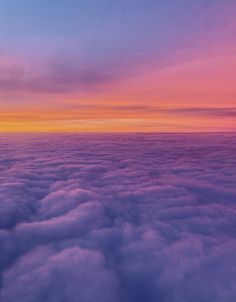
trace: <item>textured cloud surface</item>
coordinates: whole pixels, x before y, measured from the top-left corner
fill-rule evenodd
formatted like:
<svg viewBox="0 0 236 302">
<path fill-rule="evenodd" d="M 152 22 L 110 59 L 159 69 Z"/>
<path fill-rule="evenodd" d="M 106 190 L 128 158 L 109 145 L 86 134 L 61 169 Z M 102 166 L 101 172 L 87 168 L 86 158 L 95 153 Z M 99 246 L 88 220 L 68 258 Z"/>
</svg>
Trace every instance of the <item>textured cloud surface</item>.
<svg viewBox="0 0 236 302">
<path fill-rule="evenodd" d="M 79 135 L 44 135 L 25 136 L 0 135 L 0 299 L 3 302 L 88 302 L 92 301 L 105 302 L 190 302 L 234 302 L 236 295 L 236 185 L 236 136 L 232 135 Z"/>
</svg>

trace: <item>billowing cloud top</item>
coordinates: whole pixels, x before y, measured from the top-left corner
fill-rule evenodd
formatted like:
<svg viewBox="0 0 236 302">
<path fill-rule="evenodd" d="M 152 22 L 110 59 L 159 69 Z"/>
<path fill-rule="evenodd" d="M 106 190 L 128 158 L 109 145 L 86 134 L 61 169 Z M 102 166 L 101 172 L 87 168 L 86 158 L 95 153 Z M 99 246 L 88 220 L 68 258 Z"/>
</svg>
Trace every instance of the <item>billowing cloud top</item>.
<svg viewBox="0 0 236 302">
<path fill-rule="evenodd" d="M 0 296 L 1 302 L 90 302 L 94 301 L 103 302 L 190 302 L 208 301 L 221 302 L 234 302 L 236 295 L 235 283 L 236 279 L 236 225 L 235 221 L 236 179 L 236 137 L 232 135 L 199 135 L 121 135 L 112 136 L 92 135 L 71 135 L 1 136 L 0 141 Z"/>
</svg>

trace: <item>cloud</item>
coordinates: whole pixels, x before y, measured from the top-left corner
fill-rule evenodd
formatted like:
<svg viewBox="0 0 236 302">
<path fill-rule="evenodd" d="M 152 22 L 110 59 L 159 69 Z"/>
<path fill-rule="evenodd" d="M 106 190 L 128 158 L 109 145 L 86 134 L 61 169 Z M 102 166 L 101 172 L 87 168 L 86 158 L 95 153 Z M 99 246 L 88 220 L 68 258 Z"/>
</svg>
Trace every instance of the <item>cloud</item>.
<svg viewBox="0 0 236 302">
<path fill-rule="evenodd" d="M 179 116 L 203 117 L 206 118 L 232 118 L 236 116 L 236 108 L 234 107 L 219 107 L 221 108 L 213 107 L 212 108 L 206 107 L 197 107 L 193 108 L 189 107 L 176 108 L 168 109 L 156 106 L 115 106 L 111 107 L 108 106 L 104 108 L 106 108 L 111 110 L 127 112 L 135 112 L 139 113 L 141 112 L 147 114 L 163 114 Z M 99 109 L 99 107 L 96 108 Z"/>
<path fill-rule="evenodd" d="M 145 115 L 152 114 L 150 115 L 156 114 L 182 116 L 209 118 L 234 118 L 236 115 L 236 107 L 218 107 L 220 108 L 214 107 L 211 108 L 207 107 L 192 107 L 194 108 L 189 107 L 175 108 L 170 109 L 156 106 L 150 106 L 138 105 L 128 106 L 130 105 L 125 106 L 115 105 L 117 106 L 101 105 L 73 105 L 74 112 L 77 110 L 84 110 L 88 109 L 92 110 L 101 111 L 119 112 L 123 114 L 126 113 L 147 114 Z M 75 114 L 74 118 L 77 116 Z"/>
<path fill-rule="evenodd" d="M 217 108 L 209 108 L 205 107 L 207 108 L 181 108 L 165 110 L 166 113 L 171 114 L 178 115 L 193 116 L 200 117 L 219 118 L 231 118 L 236 117 L 236 108 L 232 107 L 232 108 L 227 107 Z"/>
<path fill-rule="evenodd" d="M 32 136 L 22 135 L 20 137 L 5 135 L 1 136 L 0 170 L 4 172 L 0 176 L 0 273 L 0 298 L 2 302 L 76 301 L 87 302 L 91 301 L 112 302 L 124 301 L 131 302 L 155 301 L 171 302 L 200 301 L 233 302 L 235 298 L 236 261 L 235 184 L 236 179 L 235 168 L 236 139 L 234 134 L 220 135 L 189 135 L 134 135 L 55 135 L 40 134 Z"/>
<path fill-rule="evenodd" d="M 117 281 L 112 271 L 106 268 L 104 258 L 101 253 L 76 247 L 70 248 L 66 248 L 60 251 L 49 247 L 40 247 L 23 257 L 15 265 L 14 269 L 8 271 L 6 277 L 9 281 L 9 286 L 4 289 L 2 296 L 10 301 L 29 301 L 29 302 L 46 300 L 49 301 L 94 301 L 115 301 L 115 286 Z M 16 286 L 13 284 L 16 280 Z M 34 283 L 37 279 L 37 284 Z M 26 287 L 28 290 L 24 291 Z"/>
<path fill-rule="evenodd" d="M 66 93 L 93 90 L 115 81 L 121 77 L 121 73 L 115 70 L 115 66 L 108 69 L 105 65 L 101 66 L 98 64 L 91 64 L 87 63 L 85 67 L 84 65 L 78 57 L 68 58 L 54 56 L 56 58 L 45 58 L 41 66 L 39 63 L 27 61 L 22 61 L 14 62 L 17 60 L 9 59 L 6 61 L 0 57 L 0 87 L 2 92 L 40 93 L 44 94 L 53 93 Z"/>
</svg>

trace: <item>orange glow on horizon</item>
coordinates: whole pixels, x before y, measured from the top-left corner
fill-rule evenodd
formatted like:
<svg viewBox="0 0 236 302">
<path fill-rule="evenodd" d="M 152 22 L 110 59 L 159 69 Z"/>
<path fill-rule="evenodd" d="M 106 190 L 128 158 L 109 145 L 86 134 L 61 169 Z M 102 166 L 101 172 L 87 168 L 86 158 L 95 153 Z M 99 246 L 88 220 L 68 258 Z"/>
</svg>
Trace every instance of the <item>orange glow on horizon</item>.
<svg viewBox="0 0 236 302">
<path fill-rule="evenodd" d="M 1 113 L 0 126 L 1 132 L 189 132 L 234 131 L 236 128 L 236 122 L 234 116 L 226 119 L 217 115 L 210 118 L 203 111 L 200 116 L 194 114 L 195 110 L 193 107 L 193 113 L 190 112 L 190 116 L 185 114 L 185 107 L 182 112 L 178 110 L 182 109 L 145 107 L 129 108 L 114 106 L 115 107 L 87 108 L 67 110 L 61 111 L 62 110 L 35 109 L 31 111 L 18 111 L 12 112 L 6 111 Z M 224 108 L 218 108 L 219 112 L 226 109 Z M 205 110 L 212 110 L 205 108 Z"/>
</svg>

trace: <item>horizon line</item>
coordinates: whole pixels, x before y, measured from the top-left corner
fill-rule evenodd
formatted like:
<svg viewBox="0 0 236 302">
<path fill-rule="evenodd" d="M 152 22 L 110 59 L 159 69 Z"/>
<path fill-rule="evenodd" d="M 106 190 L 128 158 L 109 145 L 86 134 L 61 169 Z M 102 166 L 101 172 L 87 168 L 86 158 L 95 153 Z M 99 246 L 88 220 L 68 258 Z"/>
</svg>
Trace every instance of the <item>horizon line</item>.
<svg viewBox="0 0 236 302">
<path fill-rule="evenodd" d="M 99 134 L 97 135 L 103 134 L 108 135 L 121 134 L 125 135 L 126 134 L 164 134 L 162 135 L 169 134 L 236 134 L 236 130 L 232 131 L 159 131 L 161 132 L 155 131 L 0 131 L 0 135 L 5 134 Z"/>
</svg>

